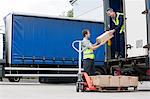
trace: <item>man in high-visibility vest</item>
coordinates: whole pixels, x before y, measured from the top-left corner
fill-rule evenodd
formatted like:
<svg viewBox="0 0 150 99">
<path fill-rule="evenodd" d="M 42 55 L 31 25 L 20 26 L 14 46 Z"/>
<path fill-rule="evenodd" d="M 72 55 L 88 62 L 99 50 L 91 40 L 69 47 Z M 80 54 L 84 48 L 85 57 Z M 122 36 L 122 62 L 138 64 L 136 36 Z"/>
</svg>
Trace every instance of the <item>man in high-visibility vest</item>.
<svg viewBox="0 0 150 99">
<path fill-rule="evenodd" d="M 82 41 L 82 49 L 84 49 L 83 52 L 83 67 L 85 72 L 89 75 L 95 75 L 96 70 L 94 64 L 94 58 L 95 58 L 94 54 L 94 50 L 95 50 L 101 46 L 102 44 L 103 46 L 102 42 L 101 44 L 98 43 L 92 44 L 89 39 L 90 37 L 90 31 L 88 29 L 84 29 L 82 32 L 82 33 L 84 37 Z"/>
<path fill-rule="evenodd" d="M 125 32 L 124 27 L 124 15 L 123 13 L 115 12 L 112 8 L 108 8 L 106 12 L 106 13 L 110 18 L 111 16 L 111 19 L 112 23 L 110 28 L 112 32 L 115 32 L 115 38 L 113 39 L 114 41 L 113 40 L 111 47 L 112 45 L 112 57 L 114 58 L 118 57 L 123 58 L 125 57 L 125 45 L 124 30 Z"/>
</svg>

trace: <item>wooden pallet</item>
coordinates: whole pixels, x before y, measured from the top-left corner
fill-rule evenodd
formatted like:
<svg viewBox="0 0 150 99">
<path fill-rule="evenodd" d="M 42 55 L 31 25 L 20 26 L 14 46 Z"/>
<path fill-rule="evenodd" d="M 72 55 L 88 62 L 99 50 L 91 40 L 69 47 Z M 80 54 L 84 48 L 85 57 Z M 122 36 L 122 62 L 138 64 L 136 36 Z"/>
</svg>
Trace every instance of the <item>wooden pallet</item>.
<svg viewBox="0 0 150 99">
<path fill-rule="evenodd" d="M 131 91 L 136 91 L 137 90 L 138 82 L 138 77 L 124 76 L 118 76 L 104 75 L 100 75 L 98 76 L 92 76 L 90 77 L 93 84 L 98 90 L 99 91 L 103 92 L 104 91 L 129 91 L 131 90 L 127 90 L 130 88 L 134 89 Z"/>
<path fill-rule="evenodd" d="M 99 90 L 96 91 L 105 92 L 109 92 L 107 91 L 112 92 L 117 92 L 130 91 L 137 91 L 137 86 L 127 87 L 113 87 L 109 86 L 108 88 L 108 86 L 104 87 L 97 86 L 95 87 Z M 131 90 L 127 90 L 130 88 L 134 88 Z"/>
</svg>

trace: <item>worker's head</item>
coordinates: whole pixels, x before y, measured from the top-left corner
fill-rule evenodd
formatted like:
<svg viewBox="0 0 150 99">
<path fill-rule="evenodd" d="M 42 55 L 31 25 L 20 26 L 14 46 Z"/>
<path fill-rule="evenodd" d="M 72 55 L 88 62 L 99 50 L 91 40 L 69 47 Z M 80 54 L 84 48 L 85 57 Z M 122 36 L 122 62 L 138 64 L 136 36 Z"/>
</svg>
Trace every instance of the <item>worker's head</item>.
<svg viewBox="0 0 150 99">
<path fill-rule="evenodd" d="M 113 18 L 114 16 L 115 18 L 115 12 L 112 8 L 108 8 L 106 12 L 107 15 Z"/>
<path fill-rule="evenodd" d="M 84 29 L 82 32 L 82 35 L 87 38 L 90 38 L 90 31 L 88 29 Z"/>
</svg>

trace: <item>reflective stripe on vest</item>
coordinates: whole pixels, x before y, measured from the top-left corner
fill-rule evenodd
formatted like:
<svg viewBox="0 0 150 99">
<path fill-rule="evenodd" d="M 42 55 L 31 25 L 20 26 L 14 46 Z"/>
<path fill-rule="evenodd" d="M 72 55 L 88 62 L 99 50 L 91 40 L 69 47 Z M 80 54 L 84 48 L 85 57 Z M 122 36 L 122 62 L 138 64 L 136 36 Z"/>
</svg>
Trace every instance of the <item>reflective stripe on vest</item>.
<svg viewBox="0 0 150 99">
<path fill-rule="evenodd" d="M 116 20 L 112 19 L 112 21 L 113 21 L 115 25 L 119 25 L 119 16 L 121 15 L 125 16 L 124 15 L 123 13 L 118 13 L 117 11 L 116 15 L 117 14 Z M 120 33 L 124 32 L 124 24 L 123 24 L 119 32 Z"/>
<path fill-rule="evenodd" d="M 83 59 L 94 59 L 95 58 L 93 50 L 92 50 L 88 48 L 84 50 L 83 53 Z"/>
</svg>

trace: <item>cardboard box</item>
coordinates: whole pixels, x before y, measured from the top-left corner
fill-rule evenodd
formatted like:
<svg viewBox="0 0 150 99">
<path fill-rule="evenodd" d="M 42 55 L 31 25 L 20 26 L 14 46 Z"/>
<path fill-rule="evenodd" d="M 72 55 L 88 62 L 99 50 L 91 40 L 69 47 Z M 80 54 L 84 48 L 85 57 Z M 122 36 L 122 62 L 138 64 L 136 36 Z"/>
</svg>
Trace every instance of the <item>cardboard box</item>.
<svg viewBox="0 0 150 99">
<path fill-rule="evenodd" d="M 93 85 L 98 86 L 99 86 L 100 80 L 98 76 L 90 76 L 90 77 L 92 81 Z"/>
<path fill-rule="evenodd" d="M 130 76 L 129 77 L 129 86 L 138 86 L 138 77 Z"/>
<path fill-rule="evenodd" d="M 100 80 L 99 86 L 102 87 L 106 87 L 110 85 L 110 81 L 109 80 L 111 76 L 109 75 L 101 75 L 103 76 L 99 76 Z"/>
<path fill-rule="evenodd" d="M 129 87 L 132 86 L 130 87 L 138 86 L 138 77 L 126 76 L 118 76 L 104 75 L 100 75 L 96 76 L 90 76 L 90 77 L 92 81 L 93 85 L 100 87 Z"/>
<path fill-rule="evenodd" d="M 106 31 L 106 32 L 96 38 L 96 41 L 99 43 L 105 43 L 113 37 L 114 37 L 114 35 L 108 31 Z"/>
<path fill-rule="evenodd" d="M 119 76 L 111 76 L 110 79 L 110 87 L 119 87 L 120 85 L 119 80 Z"/>
<path fill-rule="evenodd" d="M 97 76 L 90 76 L 91 79 L 93 83 L 93 85 L 102 87 L 106 87 L 109 86 L 109 81 L 110 75 L 101 75 Z"/>
<path fill-rule="evenodd" d="M 128 87 L 129 85 L 129 76 L 119 76 L 119 86 L 122 87 Z"/>
</svg>

